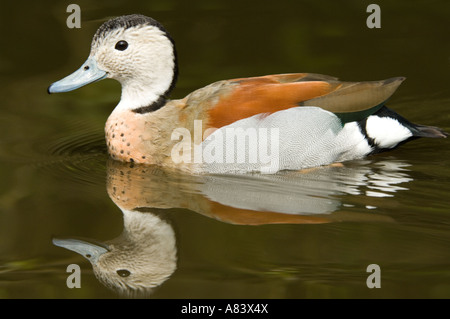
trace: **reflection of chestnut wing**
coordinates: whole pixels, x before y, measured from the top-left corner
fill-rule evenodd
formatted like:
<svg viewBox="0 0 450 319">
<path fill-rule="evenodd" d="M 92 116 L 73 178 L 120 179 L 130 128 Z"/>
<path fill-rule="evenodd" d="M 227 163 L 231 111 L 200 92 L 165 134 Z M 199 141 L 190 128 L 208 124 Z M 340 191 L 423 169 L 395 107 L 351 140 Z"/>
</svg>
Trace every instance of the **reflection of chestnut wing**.
<svg viewBox="0 0 450 319">
<path fill-rule="evenodd" d="M 162 209 L 176 208 L 187 209 L 195 212 L 227 223 L 245 225 L 280 224 L 311 224 L 346 221 L 393 221 L 390 217 L 371 213 L 367 214 L 347 212 L 342 210 L 340 199 L 333 194 L 346 193 L 345 185 L 341 182 L 336 182 L 333 175 L 342 176 L 342 171 L 332 167 L 324 167 L 304 172 L 291 172 L 284 174 L 249 176 L 197 176 L 187 175 L 172 171 L 164 170 L 158 167 L 118 162 L 110 160 L 108 164 L 108 193 L 117 206 L 123 209 L 132 210 L 137 208 Z M 357 168 L 349 168 L 349 174 L 357 174 Z"/>
<path fill-rule="evenodd" d="M 318 224 L 350 221 L 351 222 L 393 222 L 394 220 L 388 216 L 370 213 L 350 212 L 342 210 L 330 214 L 312 215 L 298 215 L 273 212 L 256 211 L 237 208 L 223 205 L 219 203 L 212 202 L 210 212 L 204 215 L 227 223 L 239 225 L 254 225 L 277 224 Z"/>
<path fill-rule="evenodd" d="M 210 211 L 206 215 L 224 222 L 232 224 L 247 225 L 279 224 L 319 224 L 333 222 L 325 215 L 316 216 L 312 215 L 300 215 L 279 213 L 275 212 L 257 211 L 226 206 L 216 202 L 210 201 Z"/>
</svg>

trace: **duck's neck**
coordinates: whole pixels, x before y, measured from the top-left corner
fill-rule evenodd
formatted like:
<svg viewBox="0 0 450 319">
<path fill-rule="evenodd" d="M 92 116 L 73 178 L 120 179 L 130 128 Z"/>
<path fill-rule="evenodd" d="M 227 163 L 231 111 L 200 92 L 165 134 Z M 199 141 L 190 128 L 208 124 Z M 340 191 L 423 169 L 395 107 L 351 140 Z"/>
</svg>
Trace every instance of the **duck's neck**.
<svg viewBox="0 0 450 319">
<path fill-rule="evenodd" d="M 136 244 L 145 245 L 152 245 L 157 238 L 161 238 L 161 242 L 172 243 L 173 246 L 175 237 L 173 229 L 171 225 L 160 217 L 152 213 L 150 208 L 148 213 L 144 212 L 122 209 L 124 216 L 124 230 L 121 237 L 127 240 L 136 242 Z"/>
<path fill-rule="evenodd" d="M 157 110 L 165 104 L 167 98 L 166 93 L 168 85 L 167 80 L 164 86 L 162 82 L 158 85 L 146 85 L 139 83 L 122 84 L 122 92 L 121 99 L 114 111 L 122 112 L 125 111 L 132 111 L 137 113 L 141 113 Z"/>
<path fill-rule="evenodd" d="M 170 93 L 175 86 L 177 80 L 178 72 L 176 57 L 170 61 L 159 66 L 158 69 L 152 70 L 148 70 L 141 72 L 141 75 L 134 75 L 132 79 L 125 78 L 120 80 L 122 87 L 122 93 L 120 102 L 116 107 L 114 111 L 131 111 L 135 113 L 142 114 L 155 111 L 164 106 Z"/>
</svg>

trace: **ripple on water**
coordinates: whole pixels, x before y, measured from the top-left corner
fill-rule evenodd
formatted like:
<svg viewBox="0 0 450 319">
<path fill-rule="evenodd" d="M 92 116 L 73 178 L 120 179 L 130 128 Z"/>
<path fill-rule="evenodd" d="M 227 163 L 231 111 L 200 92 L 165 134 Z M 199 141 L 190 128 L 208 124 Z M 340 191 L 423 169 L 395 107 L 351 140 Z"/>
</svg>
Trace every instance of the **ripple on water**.
<svg viewBox="0 0 450 319">
<path fill-rule="evenodd" d="M 103 128 L 96 125 L 88 124 L 80 122 L 73 122 L 69 123 L 65 123 L 64 128 L 55 135 L 55 128 L 61 127 L 61 123 L 49 124 L 52 128 L 45 130 L 39 130 L 35 127 L 34 135 L 26 132 L 19 134 L 10 135 L 10 137 L 0 140 L 0 159 L 6 163 L 12 163 L 22 165 L 32 165 L 45 174 L 80 182 L 85 183 L 104 183 L 104 179 L 105 163 L 107 159 Z M 22 127 L 29 128 L 27 119 L 20 119 Z"/>
<path fill-rule="evenodd" d="M 46 143 L 44 151 L 48 158 L 46 161 L 39 163 L 40 168 L 45 171 L 59 177 L 64 177 L 84 183 L 104 184 L 104 176 L 106 156 L 106 149 L 104 139 L 103 130 L 82 127 L 77 129 L 71 134 L 52 139 L 50 143 Z"/>
</svg>

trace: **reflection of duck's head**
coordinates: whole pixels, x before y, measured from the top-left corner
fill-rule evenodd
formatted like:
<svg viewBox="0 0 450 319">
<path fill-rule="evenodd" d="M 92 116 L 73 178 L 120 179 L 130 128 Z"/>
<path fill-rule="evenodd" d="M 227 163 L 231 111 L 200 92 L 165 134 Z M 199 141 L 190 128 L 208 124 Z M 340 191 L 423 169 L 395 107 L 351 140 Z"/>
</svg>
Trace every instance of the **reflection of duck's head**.
<svg viewBox="0 0 450 319">
<path fill-rule="evenodd" d="M 104 243 L 97 243 L 75 239 L 54 239 L 53 244 L 79 253 L 91 262 L 96 277 L 108 287 L 124 295 L 137 295 L 150 293 L 156 287 L 160 285 L 172 275 L 176 268 L 176 244 L 174 230 L 167 221 L 154 214 L 144 212 L 123 210 L 124 222 L 124 230 L 120 236 Z"/>
</svg>

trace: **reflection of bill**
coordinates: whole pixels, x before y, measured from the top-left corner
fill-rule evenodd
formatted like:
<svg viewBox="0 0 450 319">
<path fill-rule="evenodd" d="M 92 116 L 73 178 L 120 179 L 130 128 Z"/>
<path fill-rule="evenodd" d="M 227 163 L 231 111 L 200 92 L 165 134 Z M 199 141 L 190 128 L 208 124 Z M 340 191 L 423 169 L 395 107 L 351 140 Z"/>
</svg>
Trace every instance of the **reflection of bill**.
<svg viewBox="0 0 450 319">
<path fill-rule="evenodd" d="M 89 240 L 67 239 L 54 239 L 54 244 L 79 253 L 91 262 L 96 277 L 105 285 L 122 294 L 134 296 L 149 293 L 168 279 L 177 268 L 177 251 L 175 234 L 171 225 L 164 216 L 165 209 L 176 208 L 186 209 L 227 223 L 245 225 L 278 224 L 311 224 L 347 221 L 392 222 L 392 218 L 385 215 L 350 211 L 346 208 L 350 205 L 345 196 L 359 198 L 366 203 L 374 191 L 378 196 L 393 196 L 395 192 L 406 188 L 399 186 L 412 180 L 407 173 L 406 164 L 396 161 L 381 161 L 371 164 L 367 161 L 354 162 L 351 167 L 324 167 L 297 172 L 287 171 L 272 175 L 263 174 L 192 176 L 151 166 L 147 166 L 111 161 L 108 164 L 107 190 L 110 197 L 123 213 L 124 227 L 122 234 L 116 238 L 102 243 Z"/>
</svg>

